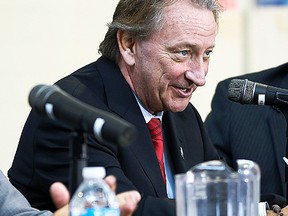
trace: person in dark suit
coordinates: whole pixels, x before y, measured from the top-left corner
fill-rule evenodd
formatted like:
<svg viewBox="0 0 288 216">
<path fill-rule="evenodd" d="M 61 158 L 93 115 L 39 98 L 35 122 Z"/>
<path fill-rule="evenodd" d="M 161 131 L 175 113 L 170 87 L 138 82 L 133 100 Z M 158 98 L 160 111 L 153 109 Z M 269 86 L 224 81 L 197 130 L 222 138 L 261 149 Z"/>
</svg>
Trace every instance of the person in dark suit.
<svg viewBox="0 0 288 216">
<path fill-rule="evenodd" d="M 266 106 L 242 104 L 228 100 L 228 85 L 232 79 L 247 79 L 251 81 L 286 89 L 288 88 L 288 62 L 276 67 L 270 68 L 262 71 L 229 78 L 218 83 L 214 96 L 212 100 L 211 111 L 205 119 L 205 126 L 208 132 L 210 138 L 220 154 L 226 161 L 229 165 L 235 168 L 237 159 L 247 159 L 255 161 L 259 166 L 261 170 L 261 193 L 263 201 L 268 201 L 272 204 L 277 203 L 283 207 L 286 203 L 285 167 L 285 163 L 282 158 L 286 153 L 286 146 L 287 142 L 286 133 L 287 124 L 285 116 L 279 109 L 272 106 Z"/>
<path fill-rule="evenodd" d="M 205 77 L 208 71 L 209 59 L 215 45 L 215 39 L 217 31 L 218 13 L 223 9 L 216 0 L 203 1 L 179 0 L 174 1 L 162 0 L 120 0 L 114 13 L 113 20 L 99 49 L 102 56 L 96 61 L 84 67 L 56 82 L 58 86 L 69 94 L 88 104 L 118 116 L 135 125 L 138 132 L 137 138 L 128 146 L 116 145 L 112 143 L 97 141 L 94 136 L 88 134 L 88 166 L 104 166 L 108 175 L 114 175 L 117 179 L 117 193 L 135 189 L 140 192 L 142 196 L 134 215 L 176 215 L 173 175 L 185 172 L 200 162 L 218 159 L 218 155 L 209 140 L 200 116 L 194 106 L 189 102 L 196 87 L 205 85 Z M 48 186 L 55 181 L 60 181 L 68 185 L 69 167 L 69 141 L 71 129 L 68 125 L 42 117 L 33 108 L 23 129 L 17 150 L 11 167 L 8 173 L 11 183 L 20 190 L 34 207 L 53 210 L 54 206 L 48 195 Z M 159 118 L 162 123 L 164 142 L 164 162 L 165 172 L 161 172 L 147 125 L 151 118 Z"/>
</svg>

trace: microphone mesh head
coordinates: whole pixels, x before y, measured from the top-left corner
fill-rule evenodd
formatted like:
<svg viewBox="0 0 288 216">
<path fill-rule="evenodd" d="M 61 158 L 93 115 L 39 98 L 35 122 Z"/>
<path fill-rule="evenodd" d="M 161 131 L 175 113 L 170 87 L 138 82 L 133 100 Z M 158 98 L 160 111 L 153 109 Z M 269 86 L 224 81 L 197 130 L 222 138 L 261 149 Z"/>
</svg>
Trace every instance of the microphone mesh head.
<svg viewBox="0 0 288 216">
<path fill-rule="evenodd" d="M 228 87 L 228 97 L 230 100 L 244 104 L 252 104 L 253 102 L 253 97 L 254 93 L 255 83 L 250 81 L 246 79 L 245 80 L 237 79 L 232 79 Z"/>
<path fill-rule="evenodd" d="M 244 81 L 242 81 L 244 80 L 234 79 L 230 81 L 228 88 L 228 98 L 233 101 L 238 102 L 241 100 L 242 96 L 242 94 L 244 86 Z"/>
</svg>

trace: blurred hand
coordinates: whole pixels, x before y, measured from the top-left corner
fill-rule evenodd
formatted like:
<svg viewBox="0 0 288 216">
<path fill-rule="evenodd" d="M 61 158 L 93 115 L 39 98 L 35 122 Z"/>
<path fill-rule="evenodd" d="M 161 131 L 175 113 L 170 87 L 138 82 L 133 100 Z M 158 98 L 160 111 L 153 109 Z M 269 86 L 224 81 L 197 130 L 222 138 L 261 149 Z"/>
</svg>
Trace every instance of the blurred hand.
<svg viewBox="0 0 288 216">
<path fill-rule="evenodd" d="M 54 216 L 69 216 L 69 203 L 70 197 L 69 193 L 67 189 L 63 184 L 59 182 L 56 182 L 51 185 L 50 190 L 50 194 L 53 201 L 55 205 L 58 210 L 54 213 Z M 131 216 L 137 207 L 137 205 L 141 198 L 139 192 L 135 191 L 126 191 L 128 192 L 119 193 L 117 196 L 118 202 L 119 200 L 121 216 Z M 116 178 L 113 176 L 107 176 L 105 179 L 106 182 L 115 193 L 115 191 L 117 186 L 116 183 Z"/>
<path fill-rule="evenodd" d="M 69 206 L 70 196 L 68 191 L 64 184 L 63 184 L 59 182 L 54 182 L 50 187 L 50 194 L 53 201 L 55 205 L 58 210 L 54 213 L 54 216 L 69 216 Z"/>
<path fill-rule="evenodd" d="M 134 212 L 137 207 L 137 205 L 141 198 L 141 196 L 139 192 L 135 190 L 136 191 L 132 190 L 134 191 L 129 191 L 121 193 L 120 192 L 117 196 L 118 202 L 119 200 L 121 216 L 130 216 Z M 116 178 L 113 176 L 107 176 L 105 179 L 106 182 L 115 193 L 115 191 L 117 186 L 116 183 Z"/>
</svg>

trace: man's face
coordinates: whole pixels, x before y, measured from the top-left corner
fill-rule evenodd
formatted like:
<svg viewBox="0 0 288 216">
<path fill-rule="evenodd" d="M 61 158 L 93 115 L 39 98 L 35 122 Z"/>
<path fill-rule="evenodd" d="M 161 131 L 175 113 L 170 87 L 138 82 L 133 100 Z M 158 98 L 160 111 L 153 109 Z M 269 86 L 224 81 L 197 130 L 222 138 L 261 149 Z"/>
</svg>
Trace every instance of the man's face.
<svg viewBox="0 0 288 216">
<path fill-rule="evenodd" d="M 174 112 L 179 112 L 184 110 L 187 106 L 197 86 L 201 86 L 205 84 L 205 77 L 208 71 L 209 57 L 214 47 L 216 32 L 216 25 L 214 17 L 211 11 L 196 8 L 188 1 L 178 1 L 178 2 L 164 9 L 164 25 L 148 39 L 144 41 L 135 41 L 135 64 L 130 72 L 130 85 L 145 107 L 152 113 L 167 110 Z"/>
</svg>

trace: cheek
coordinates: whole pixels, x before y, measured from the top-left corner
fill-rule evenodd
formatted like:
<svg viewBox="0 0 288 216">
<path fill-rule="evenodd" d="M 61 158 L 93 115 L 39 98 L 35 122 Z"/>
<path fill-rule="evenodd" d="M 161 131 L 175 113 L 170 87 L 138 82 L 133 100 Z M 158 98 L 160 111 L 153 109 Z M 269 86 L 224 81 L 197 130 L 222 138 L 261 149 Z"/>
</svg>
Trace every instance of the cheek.
<svg viewBox="0 0 288 216">
<path fill-rule="evenodd" d="M 170 62 L 168 63 L 161 64 L 162 66 L 162 79 L 168 81 L 172 81 L 178 79 L 182 76 L 185 72 L 184 68 L 179 64 L 175 64 L 175 62 L 171 63 Z"/>
</svg>

